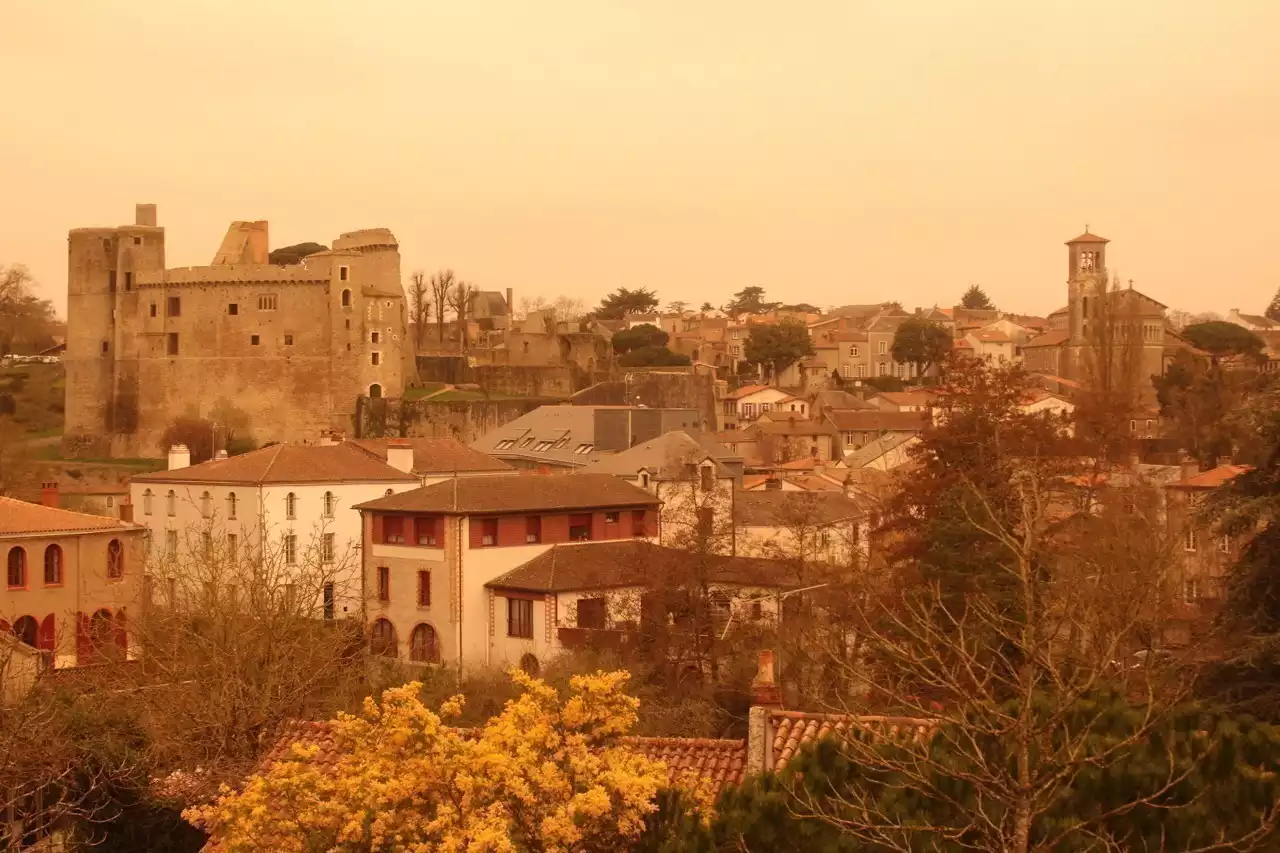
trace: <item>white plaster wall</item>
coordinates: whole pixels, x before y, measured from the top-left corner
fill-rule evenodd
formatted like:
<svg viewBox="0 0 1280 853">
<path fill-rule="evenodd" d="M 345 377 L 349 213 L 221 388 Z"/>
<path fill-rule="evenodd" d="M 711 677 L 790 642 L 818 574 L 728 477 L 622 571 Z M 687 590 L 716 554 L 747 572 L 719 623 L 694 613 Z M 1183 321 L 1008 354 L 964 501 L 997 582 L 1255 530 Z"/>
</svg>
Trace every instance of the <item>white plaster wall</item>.
<svg viewBox="0 0 1280 853">
<path fill-rule="evenodd" d="M 471 549 L 469 531 L 469 519 L 463 519 L 461 542 L 460 602 L 461 610 L 461 653 L 463 666 L 485 666 L 491 663 L 490 641 L 488 628 L 489 594 L 486 584 L 550 549 L 553 545 L 544 543 Z M 505 605 L 500 612 L 495 612 L 494 637 L 506 635 Z M 542 622 L 535 607 L 535 636 L 541 629 Z"/>
<path fill-rule="evenodd" d="M 555 653 L 555 632 L 552 630 L 553 643 L 547 643 L 546 628 L 547 602 L 540 600 L 533 601 L 533 638 L 510 637 L 507 632 L 507 598 L 496 592 L 492 597 L 493 611 L 493 632 L 489 665 L 503 669 L 518 665 L 524 654 L 533 654 L 540 663 L 546 663 Z"/>
</svg>

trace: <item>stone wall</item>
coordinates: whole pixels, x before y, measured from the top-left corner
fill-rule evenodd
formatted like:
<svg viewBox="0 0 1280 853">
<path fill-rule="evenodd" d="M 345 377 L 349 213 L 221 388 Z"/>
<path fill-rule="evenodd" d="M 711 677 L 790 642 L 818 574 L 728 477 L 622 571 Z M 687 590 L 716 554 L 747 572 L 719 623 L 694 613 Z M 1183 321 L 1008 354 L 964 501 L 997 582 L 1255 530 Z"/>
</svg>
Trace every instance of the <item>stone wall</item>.
<svg viewBox="0 0 1280 853">
<path fill-rule="evenodd" d="M 584 383 L 573 366 L 533 366 L 485 364 L 471 366 L 464 355 L 418 355 L 416 361 L 419 382 L 440 382 L 454 385 L 473 384 L 492 394 L 554 398 L 567 398 Z"/>
<path fill-rule="evenodd" d="M 641 405 L 649 408 L 696 409 L 706 430 L 715 431 L 717 422 L 717 406 L 714 392 L 715 378 L 710 373 L 630 371 L 620 379 L 598 382 L 574 394 L 570 399 L 576 405 Z"/>
<path fill-rule="evenodd" d="M 506 400 L 437 402 L 430 400 L 404 401 L 400 399 L 374 399 L 362 398 L 358 401 L 355 429 L 358 438 L 394 437 L 453 438 L 468 444 L 488 431 L 506 424 L 543 405 L 555 404 L 558 400 L 533 398 Z"/>
</svg>

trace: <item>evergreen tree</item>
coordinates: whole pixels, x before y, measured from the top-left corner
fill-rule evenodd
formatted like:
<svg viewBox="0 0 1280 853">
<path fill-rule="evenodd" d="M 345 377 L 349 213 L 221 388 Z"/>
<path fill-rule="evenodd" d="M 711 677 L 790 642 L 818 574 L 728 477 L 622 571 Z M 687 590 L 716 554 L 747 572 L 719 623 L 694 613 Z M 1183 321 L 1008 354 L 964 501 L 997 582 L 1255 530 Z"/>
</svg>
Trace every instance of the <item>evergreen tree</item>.
<svg viewBox="0 0 1280 853">
<path fill-rule="evenodd" d="M 772 377 L 775 381 L 781 370 L 798 360 L 815 352 L 806 326 L 798 320 L 787 319 L 777 324 L 758 324 L 751 327 L 744 349 L 746 361 L 769 366 Z"/>
<path fill-rule="evenodd" d="M 602 319 L 620 319 L 628 314 L 642 314 L 657 310 L 659 301 L 654 291 L 644 287 L 633 290 L 621 287 L 602 299 L 599 307 L 593 312 L 596 317 Z"/>
<path fill-rule="evenodd" d="M 946 328 L 936 323 L 912 318 L 901 323 L 895 333 L 891 351 L 896 362 L 915 364 L 917 376 L 924 376 L 930 367 L 943 361 L 952 350 L 953 338 Z"/>
<path fill-rule="evenodd" d="M 970 286 L 963 295 L 960 303 L 963 308 L 977 310 L 995 310 L 995 306 L 979 285 L 975 284 Z"/>
<path fill-rule="evenodd" d="M 1274 321 L 1280 322 L 1280 290 L 1278 290 L 1269 304 L 1265 312 L 1266 317 Z"/>
<path fill-rule="evenodd" d="M 724 306 L 724 311 L 731 316 L 742 314 L 759 314 L 764 313 L 778 306 L 778 302 L 765 302 L 764 297 L 764 288 L 757 286 L 749 286 L 736 293 L 731 301 Z"/>
</svg>

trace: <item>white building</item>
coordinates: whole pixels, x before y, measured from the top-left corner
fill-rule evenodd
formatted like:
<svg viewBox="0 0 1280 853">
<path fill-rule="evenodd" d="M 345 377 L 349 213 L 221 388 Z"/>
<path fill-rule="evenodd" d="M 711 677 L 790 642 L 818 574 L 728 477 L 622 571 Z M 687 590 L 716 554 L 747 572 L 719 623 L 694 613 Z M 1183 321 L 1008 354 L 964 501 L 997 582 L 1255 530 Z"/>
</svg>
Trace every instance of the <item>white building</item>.
<svg viewBox="0 0 1280 853">
<path fill-rule="evenodd" d="M 410 472 L 412 453 L 408 448 L 392 448 L 390 465 L 351 445 L 299 446 L 282 444 L 190 466 L 188 449 L 180 445 L 170 450 L 168 470 L 135 476 L 130 487 L 135 519 L 149 530 L 149 569 L 153 576 L 164 571 L 164 558 L 186 556 L 202 548 L 235 557 L 265 553 L 278 555 L 286 565 L 306 565 L 311 558 L 333 568 L 332 590 L 327 582 L 321 607 L 326 618 L 358 617 L 362 613 L 360 573 L 361 520 L 355 504 L 419 487 L 421 478 Z M 157 600 L 164 600 L 166 585 L 159 577 L 152 590 Z"/>
<path fill-rule="evenodd" d="M 838 565 L 854 565 L 862 562 L 869 533 L 869 523 L 858 503 L 840 492 L 818 491 L 797 492 L 773 489 L 739 493 L 735 505 L 737 554 L 783 560 L 801 559 Z"/>
<path fill-rule="evenodd" d="M 785 412 L 794 414 L 803 419 L 808 417 L 809 403 L 775 387 L 759 384 L 745 386 L 723 397 L 721 417 L 723 427 L 727 429 L 739 428 L 753 421 L 763 414 L 773 412 Z"/>
</svg>

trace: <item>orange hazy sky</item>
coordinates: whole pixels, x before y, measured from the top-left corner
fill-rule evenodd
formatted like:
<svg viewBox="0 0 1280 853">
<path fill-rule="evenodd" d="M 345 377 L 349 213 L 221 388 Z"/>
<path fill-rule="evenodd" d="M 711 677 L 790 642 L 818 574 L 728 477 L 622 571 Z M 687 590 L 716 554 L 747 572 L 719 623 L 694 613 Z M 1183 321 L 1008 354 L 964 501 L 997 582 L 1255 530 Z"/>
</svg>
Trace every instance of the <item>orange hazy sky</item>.
<svg viewBox="0 0 1280 853">
<path fill-rule="evenodd" d="M 1280 283 L 1280 0 L 801 0 L 791 3 L 715 0 L 509 0 L 505 2 L 196 0 L 0 0 L 0 263 L 25 262 L 60 309 L 65 303 L 65 233 L 71 227 L 131 223 L 134 202 L 157 202 L 170 267 L 208 263 L 232 219 L 269 219 L 273 247 L 310 239 L 327 243 L 343 230 L 386 225 L 400 239 L 405 271 L 450 267 L 485 288 L 596 300 L 615 286 L 652 286 L 663 300 L 721 303 L 734 291 L 758 283 L 774 298 L 825 305 L 898 299 L 907 306 L 951 304 L 975 281 L 1006 309 L 1045 313 L 1065 303 L 1065 241 L 1085 227 L 1110 238 L 1110 267 L 1171 307 L 1189 310 L 1262 309 Z"/>
</svg>

